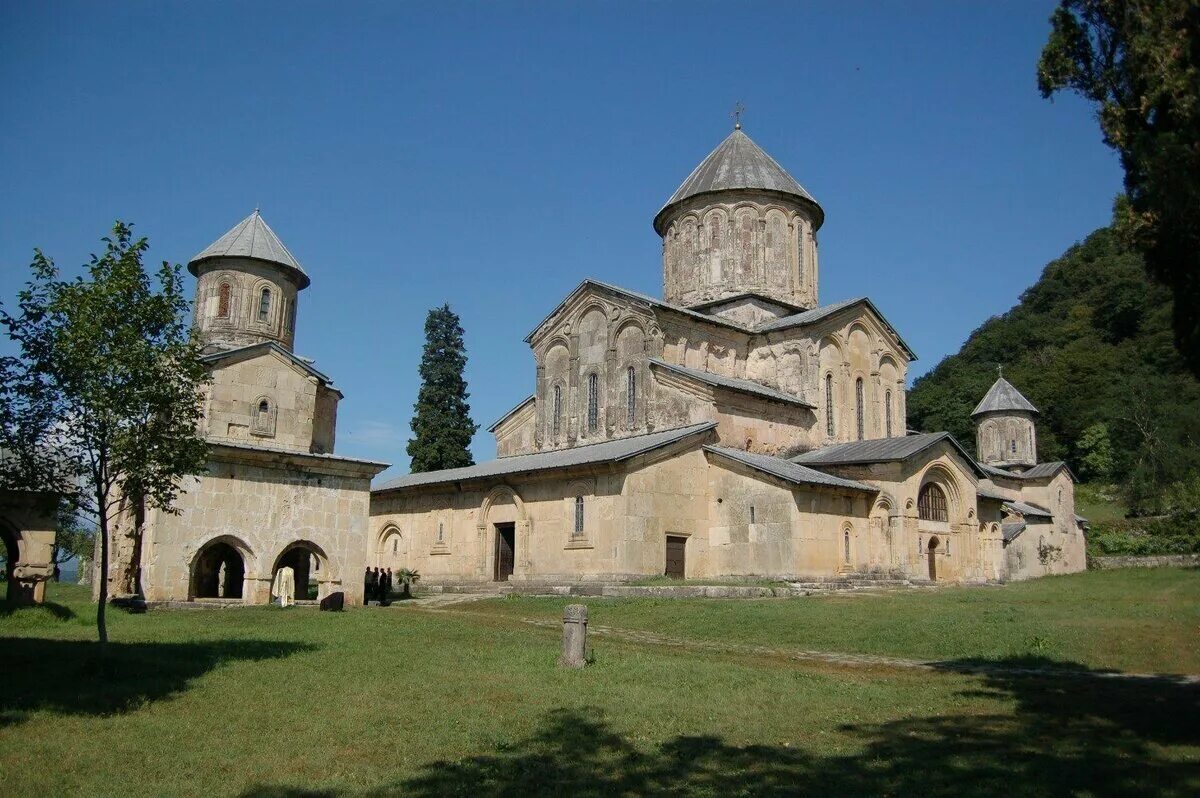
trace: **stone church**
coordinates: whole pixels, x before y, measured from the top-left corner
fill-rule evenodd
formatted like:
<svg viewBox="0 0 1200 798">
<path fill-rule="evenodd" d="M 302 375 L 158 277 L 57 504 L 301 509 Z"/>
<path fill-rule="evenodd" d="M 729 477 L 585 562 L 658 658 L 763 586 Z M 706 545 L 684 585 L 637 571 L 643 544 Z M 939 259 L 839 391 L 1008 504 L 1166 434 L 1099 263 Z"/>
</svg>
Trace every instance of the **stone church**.
<svg viewBox="0 0 1200 798">
<path fill-rule="evenodd" d="M 256 211 L 188 262 L 189 271 L 198 278 L 193 321 L 203 343 L 204 359 L 211 369 L 200 430 L 211 446 L 207 472 L 185 480 L 174 515 L 147 508 L 123 508 L 112 542 L 114 554 L 108 577 L 113 595 L 133 592 L 132 573 L 140 565 L 142 593 L 149 602 L 203 600 L 267 604 L 274 572 L 285 564 L 295 570 L 297 598 L 315 599 L 343 591 L 351 604 L 362 601 L 362 576 L 370 552 L 368 518 L 370 483 L 388 464 L 334 455 L 337 407 L 342 395 L 328 376 L 293 351 L 299 294 L 311 283 L 306 271 Z M 140 512 L 145 526 L 139 551 L 128 532 Z"/>
<path fill-rule="evenodd" d="M 652 220 L 663 242 L 663 299 L 589 279 L 582 282 L 526 336 L 534 360 L 534 391 L 493 424 L 499 458 L 470 467 L 402 476 L 371 492 L 368 564 L 418 569 L 425 583 L 546 582 L 631 579 L 659 575 L 688 579 L 747 577 L 822 579 L 878 574 L 924 581 L 989 582 L 1084 569 L 1083 521 L 1074 514 L 1073 476 L 1064 463 L 1037 463 L 1034 406 L 1001 377 L 976 408 L 979 462 L 948 433 L 909 434 L 905 426 L 905 374 L 916 355 L 868 297 L 820 305 L 818 237 L 825 211 L 802 186 L 738 127 L 682 183 Z"/>
</svg>

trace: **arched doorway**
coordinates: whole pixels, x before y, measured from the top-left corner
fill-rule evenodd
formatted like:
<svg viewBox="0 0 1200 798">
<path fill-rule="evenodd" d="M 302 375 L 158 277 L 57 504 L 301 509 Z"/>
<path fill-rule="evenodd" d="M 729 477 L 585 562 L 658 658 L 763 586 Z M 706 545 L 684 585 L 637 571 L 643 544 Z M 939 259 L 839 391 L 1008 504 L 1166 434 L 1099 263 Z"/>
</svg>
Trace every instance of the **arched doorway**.
<svg viewBox="0 0 1200 798">
<path fill-rule="evenodd" d="M 935 536 L 930 538 L 927 548 L 928 572 L 929 581 L 937 581 L 936 562 L 936 551 L 939 545 L 939 538 Z"/>
<path fill-rule="evenodd" d="M 207 544 L 197 555 L 192 567 L 191 594 L 193 599 L 209 598 L 242 599 L 244 595 L 246 563 L 242 548 L 232 540 L 219 538 Z"/>
<path fill-rule="evenodd" d="M 4 576 L 6 588 L 6 600 L 11 603 L 17 602 L 20 597 L 19 588 L 15 578 L 15 571 L 16 565 L 19 560 L 19 546 L 16 536 L 7 524 L 0 522 L 0 537 L 3 541 L 4 567 Z"/>
<path fill-rule="evenodd" d="M 329 580 L 327 559 L 323 551 L 313 543 L 306 541 L 298 541 L 288 545 L 277 558 L 272 570 L 272 584 L 279 569 L 286 566 L 292 568 L 294 574 L 295 590 L 296 601 L 315 600 L 321 598 L 321 583 Z"/>
</svg>

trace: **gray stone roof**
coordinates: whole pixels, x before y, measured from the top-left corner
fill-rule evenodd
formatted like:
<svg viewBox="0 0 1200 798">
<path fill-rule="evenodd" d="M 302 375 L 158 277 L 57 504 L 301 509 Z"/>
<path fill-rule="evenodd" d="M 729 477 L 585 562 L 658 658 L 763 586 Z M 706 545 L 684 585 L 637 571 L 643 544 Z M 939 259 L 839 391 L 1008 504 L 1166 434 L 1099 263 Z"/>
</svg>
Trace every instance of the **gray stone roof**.
<svg viewBox="0 0 1200 798">
<path fill-rule="evenodd" d="M 707 445 L 704 450 L 738 462 L 757 470 L 795 484 L 810 485 L 876 493 L 878 489 L 864 483 L 841 478 L 776 457 L 715 445 Z"/>
<path fill-rule="evenodd" d="M 1015 539 L 1018 535 L 1026 529 L 1027 523 L 1023 522 L 1015 522 L 1003 523 L 1001 526 L 1003 539 L 1006 544 Z"/>
<path fill-rule="evenodd" d="M 945 440 L 971 465 L 978 476 L 987 476 L 975 460 L 971 458 L 959 442 L 947 431 L 859 441 L 822 447 L 791 458 L 792 462 L 812 466 L 865 464 L 905 460 Z"/>
<path fill-rule="evenodd" d="M 980 484 L 976 486 L 976 491 L 979 497 L 1006 502 L 1009 500 L 1006 495 L 984 484 Z"/>
<path fill-rule="evenodd" d="M 1021 501 L 1007 500 L 1004 506 L 1020 514 L 1026 518 L 1041 518 L 1050 519 L 1053 517 L 1050 511 L 1033 504 Z"/>
<path fill-rule="evenodd" d="M 1074 481 L 1079 481 L 1065 462 L 1059 461 L 1050 462 L 1038 464 L 1020 473 L 1003 469 L 980 462 L 976 464 L 991 476 L 996 476 L 1013 480 L 1034 479 L 1040 479 L 1054 476 L 1060 469 L 1065 469 Z"/>
<path fill-rule="evenodd" d="M 868 297 L 858 297 L 822 306 L 799 313 L 764 322 L 754 327 L 754 332 L 769 332 L 814 324 L 842 310 L 861 304 L 866 305 L 886 328 L 891 332 L 912 360 L 918 359 L 914 352 Z"/>
<path fill-rule="evenodd" d="M 726 190 L 755 189 L 779 192 L 801 198 L 816 207 L 819 216 L 813 222 L 819 228 L 823 220 L 823 214 L 815 199 L 781 166 L 754 142 L 740 128 L 736 129 L 704 159 L 683 182 L 655 217 L 655 230 L 662 234 L 661 224 L 667 209 L 696 195 Z"/>
<path fill-rule="evenodd" d="M 535 400 L 536 394 L 531 394 L 519 402 L 498 418 L 492 425 L 487 428 L 489 432 L 494 432 L 497 427 L 506 420 L 527 404 Z"/>
<path fill-rule="evenodd" d="M 251 214 L 191 259 L 187 267 L 193 275 L 198 275 L 198 263 L 211 258 L 234 257 L 251 258 L 281 266 L 291 273 L 300 289 L 306 288 L 311 281 L 298 261 L 263 219 L 257 208 Z"/>
<path fill-rule="evenodd" d="M 249 356 L 262 352 L 273 351 L 289 360 L 299 368 L 327 385 L 332 387 L 332 380 L 326 375 L 315 368 L 312 361 L 301 357 L 273 341 L 267 341 L 202 355 L 200 359 L 205 363 L 214 364 L 233 357 Z"/>
<path fill-rule="evenodd" d="M 467 467 L 404 475 L 372 489 L 375 493 L 423 486 L 529 473 L 576 466 L 620 462 L 681 441 L 689 437 L 708 432 L 716 428 L 716 422 L 707 422 L 680 428 L 564 449 L 504 457 Z"/>
<path fill-rule="evenodd" d="M 245 443 L 222 439 L 210 440 L 210 445 L 215 448 L 221 447 L 252 452 L 260 452 L 320 460 L 336 463 L 363 464 L 375 467 L 376 474 L 389 467 L 390 463 L 358 457 L 352 457 L 330 453 L 319 453 L 297 450 L 261 442 Z"/>
<path fill-rule="evenodd" d="M 994 383 L 980 402 L 972 412 L 972 416 L 990 412 L 1022 411 L 1037 414 L 1038 410 L 1010 383 L 1001 376 Z"/>
<path fill-rule="evenodd" d="M 681 366 L 652 358 L 649 362 L 654 366 L 686 376 L 712 386 L 755 395 L 769 400 L 801 406 L 811 409 L 815 406 L 796 396 L 771 388 L 750 380 L 728 377 L 703 370 Z"/>
</svg>

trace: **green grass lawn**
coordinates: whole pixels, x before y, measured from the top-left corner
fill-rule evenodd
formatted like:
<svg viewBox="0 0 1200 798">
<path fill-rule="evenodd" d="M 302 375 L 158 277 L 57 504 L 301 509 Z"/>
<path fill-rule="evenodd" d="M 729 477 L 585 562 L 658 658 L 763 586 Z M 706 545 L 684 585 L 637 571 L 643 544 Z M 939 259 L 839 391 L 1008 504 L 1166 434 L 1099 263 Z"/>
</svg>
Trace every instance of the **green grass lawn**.
<svg viewBox="0 0 1200 798">
<path fill-rule="evenodd" d="M 1008 658 L 1032 656 L 1094 668 L 1141 672 L 1200 673 L 1200 571 L 1193 569 L 1127 569 L 1051 577 L 1000 586 L 913 590 L 871 594 L 837 594 L 805 598 L 728 601 L 701 599 L 638 598 L 634 599 L 513 597 L 470 604 L 471 611 L 539 618 L 558 618 L 565 603 L 587 603 L 597 623 L 701 640 L 930 659 Z"/>
<path fill-rule="evenodd" d="M 849 667 L 593 638 L 595 664 L 580 672 L 556 669 L 558 631 L 516 622 L 514 616 L 556 615 L 563 602 L 524 598 L 467 604 L 439 612 L 411 606 L 330 613 L 278 608 L 112 613 L 109 656 L 97 658 L 92 607 L 80 587 L 54 587 L 51 607 L 0 612 L 0 793 L 7 795 L 465 795 L 1059 795 L 1063 794 L 1194 795 L 1200 788 L 1199 687 L 1170 682 L 993 673 L 985 676 L 879 667 Z M 1091 574 L 1003 588 L 891 594 L 881 597 L 747 601 L 588 600 L 593 624 L 846 650 L 871 648 L 889 653 L 1004 659 L 1015 653 L 983 631 L 963 631 L 981 611 L 991 612 L 983 628 L 1013 627 L 1004 642 L 1039 636 L 1062 642 L 1057 658 L 1105 666 L 1073 630 L 1092 623 L 1112 645 L 1122 623 L 1153 626 L 1183 644 L 1177 656 L 1121 654 L 1114 659 L 1171 671 L 1194 670 L 1198 571 Z"/>
</svg>

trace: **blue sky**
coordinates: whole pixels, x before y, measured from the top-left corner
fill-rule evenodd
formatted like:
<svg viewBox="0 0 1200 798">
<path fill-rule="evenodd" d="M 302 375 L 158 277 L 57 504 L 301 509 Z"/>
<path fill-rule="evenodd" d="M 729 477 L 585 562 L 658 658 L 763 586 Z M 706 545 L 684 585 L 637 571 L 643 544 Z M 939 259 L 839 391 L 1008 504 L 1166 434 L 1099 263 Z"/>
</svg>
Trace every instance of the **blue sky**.
<svg viewBox="0 0 1200 798">
<path fill-rule="evenodd" d="M 184 263 L 257 206 L 314 279 L 299 305 L 297 349 L 333 377 L 346 395 L 339 412 L 338 452 L 390 460 L 402 474 L 426 310 L 447 300 L 463 318 L 478 460 L 495 455 L 488 424 L 531 391 L 535 371 L 523 336 L 586 276 L 661 296 L 660 246 L 651 218 L 691 169 L 729 132 L 734 101 L 745 104 L 744 129 L 818 198 L 828 216 L 821 235 L 821 302 L 869 294 L 918 354 L 910 380 L 936 365 L 988 317 L 1008 310 L 1049 260 L 1108 220 L 1121 173 L 1086 104 L 1067 96 L 1044 102 L 1036 91 L 1035 68 L 1053 1 L 996 3 L 311 3 L 3 3 L 0 13 L 0 298 L 12 302 L 36 245 L 74 271 L 118 217 L 150 237 L 152 259 Z"/>
</svg>

